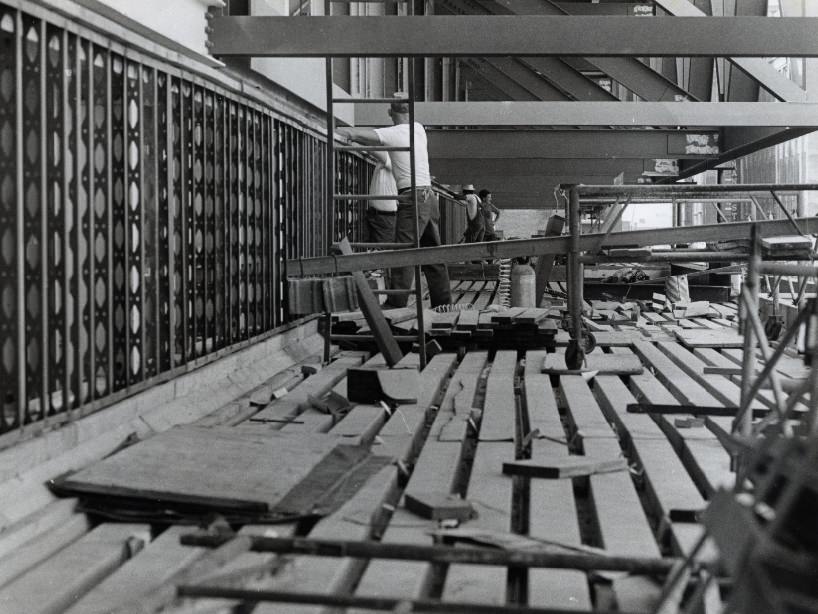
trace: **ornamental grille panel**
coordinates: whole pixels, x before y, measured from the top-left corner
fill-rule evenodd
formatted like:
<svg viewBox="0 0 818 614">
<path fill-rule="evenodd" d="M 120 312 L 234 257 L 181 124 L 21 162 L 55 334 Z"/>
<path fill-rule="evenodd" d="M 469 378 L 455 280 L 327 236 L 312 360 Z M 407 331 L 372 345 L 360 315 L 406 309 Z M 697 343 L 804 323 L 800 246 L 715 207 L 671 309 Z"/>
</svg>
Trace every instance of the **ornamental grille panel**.
<svg viewBox="0 0 818 614">
<path fill-rule="evenodd" d="M 359 241 L 364 220 L 361 202 L 327 203 L 325 189 L 326 141 L 256 100 L 133 49 L 126 50 L 80 24 L 69 24 L 40 7 L 27 12 L 0 2 L 0 434 L 31 424 L 72 420 L 212 357 L 219 351 L 276 329 L 291 320 L 287 310 L 285 259 L 326 255 L 332 242 L 346 236 Z M 367 160 L 347 152 L 337 153 L 336 192 L 367 193 L 373 167 Z"/>
</svg>

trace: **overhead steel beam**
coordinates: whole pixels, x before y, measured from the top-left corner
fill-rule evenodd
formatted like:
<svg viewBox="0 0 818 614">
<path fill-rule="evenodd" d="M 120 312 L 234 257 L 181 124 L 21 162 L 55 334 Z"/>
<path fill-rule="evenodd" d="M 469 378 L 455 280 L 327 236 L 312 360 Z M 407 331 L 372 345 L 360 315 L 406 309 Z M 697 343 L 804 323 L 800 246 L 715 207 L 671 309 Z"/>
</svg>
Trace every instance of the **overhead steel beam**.
<svg viewBox="0 0 818 614">
<path fill-rule="evenodd" d="M 618 100 L 615 96 L 558 58 L 538 57 L 516 60 L 534 72 L 530 75 L 539 80 L 545 80 L 572 98 L 579 100 Z M 474 14 L 474 10 L 478 5 L 485 11 L 479 14 L 493 14 L 498 8 L 492 5 L 487 8 L 480 5 L 462 0 L 439 0 L 435 6 L 436 11 L 445 10 L 457 15 Z"/>
<path fill-rule="evenodd" d="M 556 237 L 451 245 L 373 253 L 359 253 L 343 257 L 331 256 L 287 261 L 287 270 L 291 275 L 338 274 L 360 270 L 440 263 L 447 263 L 548 254 L 568 254 L 570 237 Z M 643 230 L 612 233 L 606 239 L 601 232 L 580 236 L 579 247 L 583 251 L 596 248 L 600 239 L 604 238 L 603 247 L 634 247 L 703 241 L 742 239 L 748 237 L 753 224 L 757 224 L 759 237 L 787 235 L 793 233 L 790 220 L 771 220 L 773 221 L 730 223 Z M 798 226 L 806 233 L 818 233 L 818 218 L 797 218 Z"/>
<path fill-rule="evenodd" d="M 644 100 L 657 101 L 698 100 L 695 96 L 685 90 L 674 81 L 658 73 L 636 58 L 620 57 L 590 57 L 583 59 L 590 67 L 604 73 L 637 95 Z M 567 5 L 560 6 L 547 0 L 496 0 L 492 2 L 481 1 L 480 5 L 484 8 L 500 14 L 567 16 L 575 6 L 567 7 Z"/>
<path fill-rule="evenodd" d="M 613 177 L 624 172 L 626 177 L 638 177 L 648 166 L 654 167 L 653 161 L 644 160 L 640 158 L 594 159 L 570 158 L 564 159 L 526 158 L 505 159 L 489 158 L 436 158 L 432 152 L 430 159 L 433 166 L 432 173 L 445 182 L 443 178 L 449 176 L 464 177 L 467 183 L 481 183 L 483 177 L 523 175 L 548 175 L 552 176 L 571 175 L 592 175 Z M 593 183 L 586 180 L 577 183 Z"/>
<path fill-rule="evenodd" d="M 719 153 L 717 131 L 611 130 L 428 130 L 429 154 L 434 158 L 557 158 L 711 158 Z"/>
<path fill-rule="evenodd" d="M 475 101 L 471 102 L 438 102 L 416 103 L 416 120 L 428 126 L 562 126 L 693 127 L 805 127 L 818 128 L 818 103 L 750 103 L 658 102 L 494 102 Z M 391 124 L 386 113 L 386 105 L 356 105 L 355 120 L 359 125 L 378 126 Z"/>
<path fill-rule="evenodd" d="M 435 16 L 414 17 L 272 17 L 268 16 L 216 17 L 211 20 L 211 53 L 217 56 L 293 57 L 496 56 L 722 56 L 745 57 L 778 56 L 818 57 L 818 18 L 724 17 L 720 18 L 678 17 L 672 20 L 607 16 Z"/>
<path fill-rule="evenodd" d="M 763 59 L 756 57 L 741 58 L 737 57 L 728 57 L 729 61 L 755 80 L 765 89 L 781 101 L 792 102 L 803 102 L 807 100 L 807 93 L 784 75 L 778 72 Z M 683 18 L 724 19 L 728 18 L 710 18 L 688 0 L 655 0 L 656 4 L 678 19 Z M 818 28 L 812 34 L 813 39 L 818 39 Z M 781 54 L 768 53 L 764 56 L 776 56 Z M 765 17 L 754 19 L 771 19 Z M 749 19 L 753 17 L 744 17 Z"/>
<path fill-rule="evenodd" d="M 601 87 L 595 82 L 577 71 L 558 58 L 540 57 L 519 59 L 522 64 L 537 72 L 546 80 L 576 100 L 593 101 L 614 101 L 618 100 L 612 93 Z"/>
<path fill-rule="evenodd" d="M 550 92 L 540 92 L 548 98 L 540 98 L 526 87 L 517 79 L 510 76 L 499 68 L 495 59 L 470 59 L 463 62 L 471 71 L 483 81 L 506 94 L 506 100 L 534 101 L 539 100 L 565 100 L 564 96 L 543 82 Z M 375 107 L 374 111 L 385 113 L 385 106 L 375 105 L 369 105 Z M 391 120 L 387 123 L 391 125 Z"/>
<path fill-rule="evenodd" d="M 710 159 L 702 161 L 685 161 L 680 164 L 680 171 L 678 179 L 690 177 L 741 157 L 755 152 L 813 132 L 814 128 L 799 128 L 780 130 L 768 128 L 727 128 L 722 131 L 721 142 L 722 153 Z"/>
<path fill-rule="evenodd" d="M 549 81 L 544 79 L 514 58 L 489 58 L 485 60 L 492 67 L 530 92 L 534 100 L 549 101 L 567 101 L 571 99 L 565 93 L 552 85 Z"/>
</svg>

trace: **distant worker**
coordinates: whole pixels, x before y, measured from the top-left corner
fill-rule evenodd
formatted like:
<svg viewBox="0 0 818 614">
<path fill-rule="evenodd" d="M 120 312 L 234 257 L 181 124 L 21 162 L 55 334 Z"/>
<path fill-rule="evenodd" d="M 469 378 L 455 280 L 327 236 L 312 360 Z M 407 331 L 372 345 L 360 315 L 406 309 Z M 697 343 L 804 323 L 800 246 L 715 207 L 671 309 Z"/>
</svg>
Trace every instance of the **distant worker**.
<svg viewBox="0 0 818 614">
<path fill-rule="evenodd" d="M 367 201 L 365 221 L 365 242 L 372 243 L 391 243 L 395 241 L 395 236 L 397 205 L 397 200 L 391 199 L 381 199 Z M 373 173 L 369 190 L 369 194 L 393 196 L 397 194 L 397 189 L 389 157 L 385 152 L 377 151 L 371 153 L 378 161 Z"/>
<path fill-rule="evenodd" d="M 470 184 L 465 184 L 462 189 L 463 196 L 461 202 L 466 208 L 467 222 L 463 237 L 465 243 L 475 243 L 483 241 L 485 228 L 484 217 L 482 213 L 480 200 L 475 193 L 474 185 Z"/>
<path fill-rule="evenodd" d="M 413 128 L 415 154 L 414 158 L 417 213 L 415 218 L 412 192 L 411 160 L 408 151 L 390 151 L 389 156 L 400 199 L 397 208 L 395 242 L 415 244 L 416 239 L 415 227 L 417 222 L 420 247 L 441 246 L 438 224 L 440 217 L 438 199 L 431 185 L 425 127 L 415 121 Z M 410 147 L 409 111 L 408 102 L 396 100 L 390 104 L 389 113 L 394 126 L 383 128 L 341 128 L 337 130 L 338 134 L 360 144 L 376 146 Z M 421 266 L 428 283 L 431 307 L 451 304 L 451 290 L 446 264 L 435 263 Z M 413 266 L 391 269 L 391 284 L 394 289 L 411 289 L 414 278 Z M 408 294 L 389 295 L 385 307 L 406 307 Z"/>
<path fill-rule="evenodd" d="M 500 218 L 500 209 L 493 204 L 493 195 L 489 190 L 484 189 L 479 192 L 479 197 L 481 200 L 481 207 L 484 220 L 485 231 L 483 241 L 494 241 L 499 240 L 495 230 L 495 222 Z"/>
</svg>

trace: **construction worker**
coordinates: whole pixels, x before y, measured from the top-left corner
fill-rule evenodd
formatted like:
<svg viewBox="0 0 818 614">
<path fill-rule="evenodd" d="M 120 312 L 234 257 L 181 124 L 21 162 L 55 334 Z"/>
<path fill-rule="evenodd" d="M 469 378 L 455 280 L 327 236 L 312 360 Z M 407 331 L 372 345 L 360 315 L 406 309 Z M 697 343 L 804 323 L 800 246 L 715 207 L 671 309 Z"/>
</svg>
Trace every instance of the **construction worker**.
<svg viewBox="0 0 818 614">
<path fill-rule="evenodd" d="M 390 151 L 389 156 L 400 199 L 398 203 L 396 225 L 395 241 L 401 243 L 416 243 L 415 225 L 417 221 L 420 247 L 441 246 L 438 223 L 440 217 L 438 199 L 431 185 L 425 127 L 416 121 L 413 126 L 414 140 L 415 185 L 417 207 L 417 218 L 415 214 L 412 193 L 411 160 L 408 151 Z M 389 112 L 393 125 L 386 128 L 339 128 L 336 132 L 341 136 L 363 145 L 377 146 L 410 147 L 409 116 L 408 102 L 397 100 L 390 105 Z M 448 271 L 445 264 L 431 264 L 421 267 L 426 277 L 432 307 L 451 304 L 451 295 Z M 394 289 L 410 289 L 414 279 L 414 268 L 410 266 L 391 270 L 391 284 Z M 386 307 L 403 307 L 407 305 L 408 294 L 396 294 L 389 297 L 385 303 Z"/>
</svg>

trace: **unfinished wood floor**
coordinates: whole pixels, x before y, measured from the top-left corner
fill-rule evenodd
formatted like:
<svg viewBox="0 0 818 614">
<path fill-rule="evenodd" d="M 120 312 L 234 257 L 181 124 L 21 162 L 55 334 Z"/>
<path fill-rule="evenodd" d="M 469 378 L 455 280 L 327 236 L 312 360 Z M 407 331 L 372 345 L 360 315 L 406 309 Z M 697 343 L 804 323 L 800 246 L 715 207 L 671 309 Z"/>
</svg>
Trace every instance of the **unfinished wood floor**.
<svg viewBox="0 0 818 614">
<path fill-rule="evenodd" d="M 597 547 L 616 555 L 653 556 L 688 553 L 701 532 L 693 516 L 717 488 L 732 484 L 729 460 L 715 433 L 719 427 L 729 428 L 729 418 L 710 418 L 704 426 L 685 427 L 672 416 L 657 419 L 625 412 L 629 402 L 735 406 L 740 395 L 735 376 L 705 374 L 705 366 L 732 366 L 740 363 L 740 351 L 684 346 L 675 339 L 676 330 L 730 331 L 736 305 L 718 305 L 721 317 L 680 320 L 654 316 L 626 326 L 590 323 L 601 343 L 594 353 L 637 357 L 646 368 L 637 376 L 599 375 L 588 381 L 580 375 L 562 375 L 557 379 L 541 372 L 546 351 L 482 350 L 437 354 L 420 374 L 419 399 L 389 415 L 378 405 L 356 405 L 339 421 L 308 406 L 307 398 L 333 391 L 346 395 L 346 368 L 361 361 L 360 353 L 342 352 L 334 361 L 255 413 L 216 412 L 199 424 L 232 424 L 246 428 L 332 433 L 396 460 L 373 477 L 340 510 L 312 525 L 243 526 L 240 534 L 295 535 L 337 539 L 432 544 L 428 532 L 438 525 L 408 512 L 402 503 L 405 493 L 439 491 L 459 494 L 472 502 L 479 515 L 461 526 L 503 532 L 515 532 L 568 545 Z M 661 586 L 647 577 L 618 574 L 591 574 L 570 570 L 525 570 L 461 565 L 443 567 L 422 562 L 376 561 L 251 553 L 240 542 L 218 552 L 181 545 L 178 537 L 191 529 L 175 526 L 158 534 L 149 525 L 104 523 L 93 526 L 68 500 L 53 503 L 0 537 L 0 612 L 93 612 L 230 611 L 237 603 L 211 599 L 174 601 L 174 585 L 190 582 L 308 592 L 538 606 L 586 610 L 616 607 L 626 611 L 648 611 Z M 541 459 L 569 455 L 627 459 L 630 470 L 571 480 L 526 479 L 502 475 L 502 462 L 522 458 Z M 319 612 L 319 607 L 261 603 L 254 612 Z M 761 395 L 757 407 L 769 407 L 770 397 Z M 407 355 L 401 364 L 416 365 L 416 355 Z M 384 364 L 376 355 L 367 364 Z"/>
</svg>

